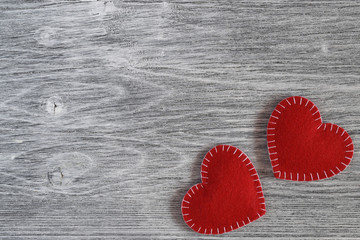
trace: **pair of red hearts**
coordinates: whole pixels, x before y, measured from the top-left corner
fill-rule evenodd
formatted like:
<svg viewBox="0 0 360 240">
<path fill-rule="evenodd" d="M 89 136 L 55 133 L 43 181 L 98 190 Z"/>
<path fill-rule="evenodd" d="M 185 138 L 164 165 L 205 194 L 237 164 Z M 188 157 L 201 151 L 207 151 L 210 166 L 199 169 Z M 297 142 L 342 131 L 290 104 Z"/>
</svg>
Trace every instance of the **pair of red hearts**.
<svg viewBox="0 0 360 240">
<path fill-rule="evenodd" d="M 268 151 L 275 178 L 296 181 L 310 181 L 323 179 L 331 177 L 343 171 L 352 159 L 354 149 L 352 140 L 347 132 L 339 126 L 329 123 L 323 123 L 318 108 L 308 99 L 297 96 L 284 99 L 275 108 L 269 120 L 267 132 Z M 196 232 L 203 234 L 220 234 L 234 230 L 248 224 L 264 215 L 266 211 L 264 197 L 259 177 L 252 163 L 245 153 L 235 147 L 227 145 L 218 145 L 209 151 L 205 156 L 201 168 L 201 178 L 202 182 L 191 187 L 185 195 L 181 204 L 183 218 L 187 225 Z"/>
</svg>

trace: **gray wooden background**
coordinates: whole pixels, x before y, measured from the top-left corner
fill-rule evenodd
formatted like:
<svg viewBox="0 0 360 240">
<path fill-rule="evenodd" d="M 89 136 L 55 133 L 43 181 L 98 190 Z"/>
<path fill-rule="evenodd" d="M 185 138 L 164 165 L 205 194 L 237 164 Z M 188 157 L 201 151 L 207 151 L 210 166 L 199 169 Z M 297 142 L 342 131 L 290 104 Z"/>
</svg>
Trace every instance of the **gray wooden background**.
<svg viewBox="0 0 360 240">
<path fill-rule="evenodd" d="M 0 0 L 0 239 L 291 239 L 360 239 L 360 165 L 359 160 L 360 130 L 360 1 L 287 1 L 283 0 L 161 1 L 100 1 Z M 327 180 L 303 183 L 276 180 L 273 176 L 266 148 L 266 125 L 272 110 L 280 100 L 291 95 L 301 95 L 315 101 L 325 121 L 338 124 L 347 130 L 353 139 L 355 150 L 353 161 L 343 173 Z M 249 156 L 258 171 L 263 185 L 268 213 L 259 220 L 233 232 L 214 237 L 199 235 L 188 228 L 182 220 L 180 205 L 183 196 L 190 186 L 200 181 L 200 167 L 203 155 L 216 144 L 230 144 L 240 148 Z"/>
</svg>

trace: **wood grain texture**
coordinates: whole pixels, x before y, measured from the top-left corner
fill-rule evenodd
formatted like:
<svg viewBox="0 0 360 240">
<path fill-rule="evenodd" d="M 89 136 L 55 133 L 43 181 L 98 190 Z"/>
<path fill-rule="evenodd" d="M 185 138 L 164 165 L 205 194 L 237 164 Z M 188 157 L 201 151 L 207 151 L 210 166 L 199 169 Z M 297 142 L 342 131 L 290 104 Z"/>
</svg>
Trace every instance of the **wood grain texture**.
<svg viewBox="0 0 360 240">
<path fill-rule="evenodd" d="M 225 1 L 54 1 L 2 0 L 0 4 L 0 239 L 279 239 L 360 239 L 360 184 L 359 180 L 360 108 L 360 5 L 358 1 L 287 1 L 283 0 Z M 273 176 L 266 146 L 266 125 L 272 110 L 281 99 L 292 95 L 299 95 L 309 98 L 317 104 L 325 121 L 340 125 L 348 131 L 354 141 L 355 151 L 353 160 L 348 168 L 338 176 L 323 181 L 304 183 L 276 180 Z M 216 144 L 231 144 L 245 151 L 256 167 L 263 185 L 268 214 L 244 228 L 216 237 L 202 236 L 190 230 L 182 220 L 180 205 L 183 196 L 190 186 L 200 181 L 200 164 L 205 153 Z"/>
</svg>

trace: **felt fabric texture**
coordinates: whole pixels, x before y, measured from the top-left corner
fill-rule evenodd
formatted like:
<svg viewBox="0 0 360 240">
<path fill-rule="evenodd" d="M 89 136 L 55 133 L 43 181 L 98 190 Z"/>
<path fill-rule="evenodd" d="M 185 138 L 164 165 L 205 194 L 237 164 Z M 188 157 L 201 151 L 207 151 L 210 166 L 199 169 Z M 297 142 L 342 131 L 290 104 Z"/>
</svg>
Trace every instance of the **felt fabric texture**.
<svg viewBox="0 0 360 240">
<path fill-rule="evenodd" d="M 266 211 L 264 197 L 260 181 L 257 173 L 249 158 L 242 151 L 235 147 L 227 145 L 219 145 L 211 149 L 205 156 L 201 168 L 201 175 L 202 183 L 192 186 L 185 195 L 181 204 L 183 218 L 186 224 L 195 231 L 202 234 L 220 234 L 234 230 L 252 222 L 264 215 Z"/>
<path fill-rule="evenodd" d="M 321 117 L 319 110 L 313 102 L 303 97 L 297 96 L 293 96 L 283 100 L 277 105 L 270 118 L 267 129 L 267 134 L 268 150 L 275 178 L 297 181 L 311 181 L 323 179 L 331 177 L 343 171 L 349 164 L 353 156 L 354 148 L 352 140 L 348 133 L 343 128 L 331 123 L 323 123 Z"/>
</svg>

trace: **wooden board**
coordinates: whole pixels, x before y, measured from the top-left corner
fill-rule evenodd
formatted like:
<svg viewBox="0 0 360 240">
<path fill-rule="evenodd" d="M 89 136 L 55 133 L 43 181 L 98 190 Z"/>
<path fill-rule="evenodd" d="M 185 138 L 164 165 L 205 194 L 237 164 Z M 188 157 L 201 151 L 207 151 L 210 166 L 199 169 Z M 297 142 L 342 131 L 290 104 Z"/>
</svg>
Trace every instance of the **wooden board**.
<svg viewBox="0 0 360 240">
<path fill-rule="evenodd" d="M 360 57 L 360 4 L 356 1 L 286 1 L 282 0 L 226 1 L 45 1 L 5 0 L 0 3 L 0 234 L 3 239 L 255 239 L 360 239 L 360 168 L 358 147 L 360 143 Z M 323 181 L 303 183 L 276 180 L 273 176 L 266 146 L 266 125 L 272 110 L 281 99 L 292 95 L 300 95 L 309 98 L 317 104 L 325 121 L 338 124 L 346 129 L 353 138 L 355 149 L 353 161 L 345 171 L 337 176 Z M 268 214 L 257 221 L 241 229 L 216 237 L 201 236 L 190 230 L 181 219 L 180 202 L 189 187 L 200 181 L 200 164 L 205 153 L 216 144 L 231 144 L 244 150 L 256 166 L 263 185 Z"/>
</svg>

